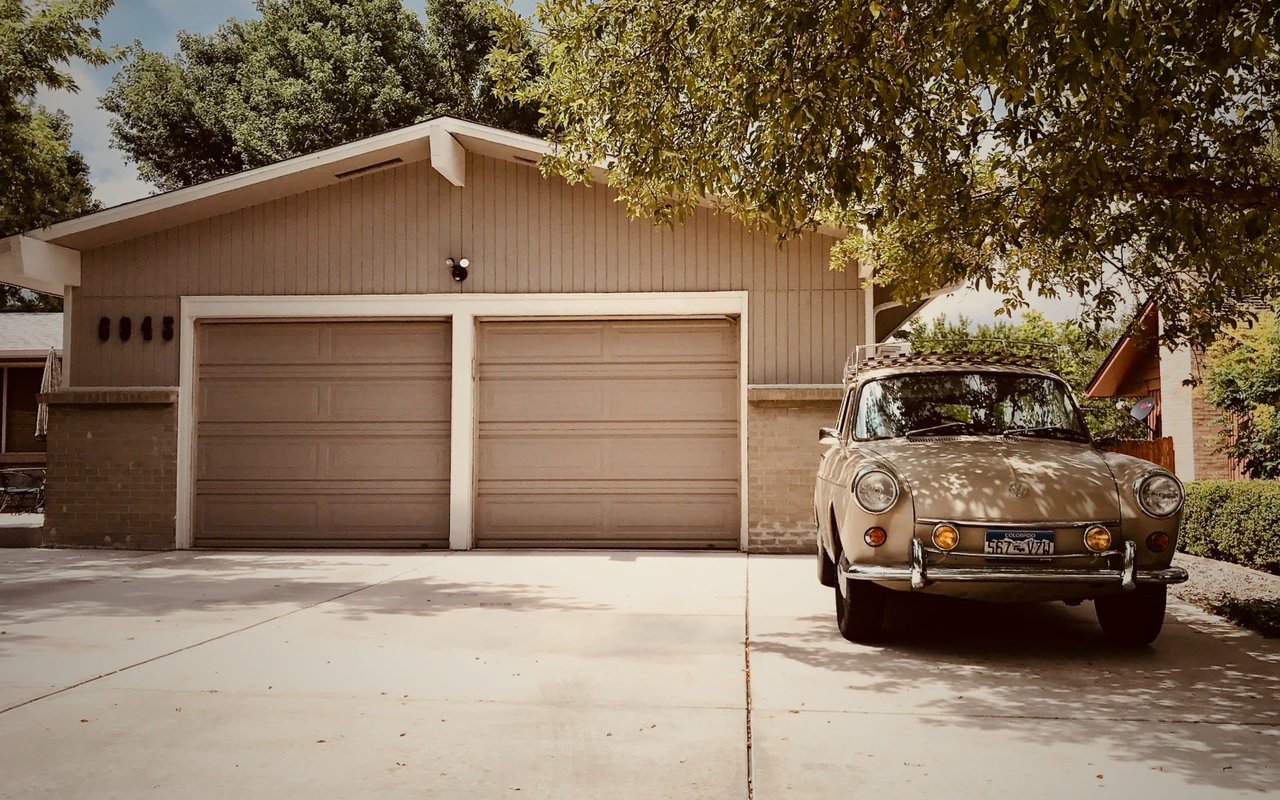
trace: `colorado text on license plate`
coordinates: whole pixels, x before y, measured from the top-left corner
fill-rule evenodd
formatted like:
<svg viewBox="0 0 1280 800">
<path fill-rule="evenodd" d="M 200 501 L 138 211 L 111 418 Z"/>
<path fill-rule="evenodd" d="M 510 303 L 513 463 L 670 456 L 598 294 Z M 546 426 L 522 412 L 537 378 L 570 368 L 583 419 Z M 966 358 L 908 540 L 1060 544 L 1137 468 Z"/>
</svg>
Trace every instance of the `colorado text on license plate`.
<svg viewBox="0 0 1280 800">
<path fill-rule="evenodd" d="M 987 530 L 984 548 L 984 554 L 1001 555 L 1046 556 L 1054 554 L 1054 535 L 1052 531 L 1009 531 Z"/>
</svg>

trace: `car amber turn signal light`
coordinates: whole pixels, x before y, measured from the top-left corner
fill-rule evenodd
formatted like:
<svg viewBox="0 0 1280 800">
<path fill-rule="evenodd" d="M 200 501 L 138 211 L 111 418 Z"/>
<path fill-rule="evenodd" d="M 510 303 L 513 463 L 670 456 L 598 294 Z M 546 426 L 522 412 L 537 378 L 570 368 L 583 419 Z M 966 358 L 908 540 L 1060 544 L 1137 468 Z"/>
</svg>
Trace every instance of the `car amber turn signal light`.
<svg viewBox="0 0 1280 800">
<path fill-rule="evenodd" d="M 1095 525 L 1090 527 L 1085 531 L 1084 538 L 1085 545 L 1091 552 L 1098 553 L 1108 550 L 1112 543 L 1112 536 L 1110 531 L 1106 527 L 1099 525 Z"/>
<path fill-rule="evenodd" d="M 935 546 L 944 551 L 950 551 L 957 547 L 959 542 L 959 532 L 952 524 L 943 523 L 936 526 L 933 531 L 932 540 Z"/>
<path fill-rule="evenodd" d="M 1170 543 L 1169 536 L 1162 532 L 1156 532 L 1149 535 L 1146 540 L 1148 550 L 1155 552 L 1162 552 L 1167 549 Z"/>
<path fill-rule="evenodd" d="M 870 527 L 864 534 L 864 540 L 870 547 L 878 547 L 884 544 L 887 539 L 887 533 L 882 527 Z"/>
</svg>

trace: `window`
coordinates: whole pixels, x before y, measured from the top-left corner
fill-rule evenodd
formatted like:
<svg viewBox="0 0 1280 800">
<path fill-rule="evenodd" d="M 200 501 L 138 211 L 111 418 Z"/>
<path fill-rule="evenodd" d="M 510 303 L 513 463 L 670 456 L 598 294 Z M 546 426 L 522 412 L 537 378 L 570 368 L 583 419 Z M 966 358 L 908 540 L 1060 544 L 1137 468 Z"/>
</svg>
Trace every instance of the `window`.
<svg viewBox="0 0 1280 800">
<path fill-rule="evenodd" d="M 890 377 L 870 382 L 863 386 L 858 400 L 854 436 L 860 440 L 933 435 L 1021 435 L 1089 441 L 1087 430 L 1068 388 L 1062 381 L 1045 376 L 1007 372 L 932 372 Z"/>
<path fill-rule="evenodd" d="M 2 374 L 3 419 L 0 425 L 3 435 L 0 439 L 0 448 L 5 453 L 22 453 L 45 452 L 47 443 L 35 437 L 37 410 L 37 397 L 42 383 L 43 367 L 2 367 Z"/>
</svg>

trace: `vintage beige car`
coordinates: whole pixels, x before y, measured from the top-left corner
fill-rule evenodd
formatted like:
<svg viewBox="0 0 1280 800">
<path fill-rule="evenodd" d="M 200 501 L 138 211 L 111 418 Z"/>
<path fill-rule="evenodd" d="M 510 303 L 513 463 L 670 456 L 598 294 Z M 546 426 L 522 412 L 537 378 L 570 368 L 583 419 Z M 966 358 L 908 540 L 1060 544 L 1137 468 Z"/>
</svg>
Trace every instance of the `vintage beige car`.
<svg viewBox="0 0 1280 800">
<path fill-rule="evenodd" d="M 1104 635 L 1125 645 L 1147 645 L 1157 637 L 1163 624 L 1167 586 L 1188 579 L 1184 569 L 1171 566 L 1183 503 L 1183 488 L 1176 476 L 1148 461 L 1096 449 L 1067 383 L 1035 357 L 987 355 L 887 354 L 882 347 L 856 351 L 845 371 L 845 393 L 836 427 L 820 429 L 819 441 L 827 447 L 818 467 L 815 496 L 819 580 L 835 590 L 838 628 L 849 641 L 873 640 L 881 630 L 886 601 L 894 591 L 924 592 L 990 601 L 1093 601 Z"/>
</svg>

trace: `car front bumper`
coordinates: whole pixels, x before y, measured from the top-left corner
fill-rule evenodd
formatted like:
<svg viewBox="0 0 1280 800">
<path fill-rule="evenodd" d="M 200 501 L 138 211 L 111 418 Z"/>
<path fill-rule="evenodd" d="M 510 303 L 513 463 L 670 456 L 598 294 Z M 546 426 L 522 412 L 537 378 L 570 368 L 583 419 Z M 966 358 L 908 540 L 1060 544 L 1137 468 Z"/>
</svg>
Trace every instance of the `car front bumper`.
<svg viewBox="0 0 1280 800">
<path fill-rule="evenodd" d="M 920 590 L 936 582 L 1064 583 L 1106 585 L 1119 584 L 1124 590 L 1132 590 L 1139 584 L 1175 584 L 1185 582 L 1189 574 L 1179 566 L 1155 570 L 1140 570 L 1136 568 L 1136 545 L 1130 541 L 1125 541 L 1123 550 L 1097 554 L 1096 558 L 1119 555 L 1122 561 L 1121 569 L 1046 569 L 1042 561 L 1031 562 L 1019 560 L 1015 563 L 974 566 L 928 565 L 926 550 L 920 538 L 912 539 L 910 565 L 906 567 L 850 564 L 845 570 L 845 578 L 853 580 L 891 581 L 909 580 L 913 590 Z"/>
</svg>

